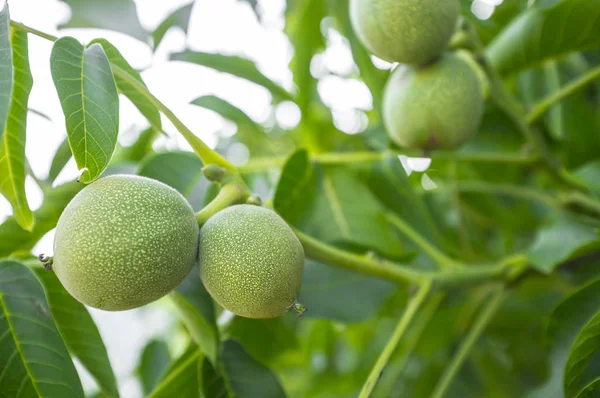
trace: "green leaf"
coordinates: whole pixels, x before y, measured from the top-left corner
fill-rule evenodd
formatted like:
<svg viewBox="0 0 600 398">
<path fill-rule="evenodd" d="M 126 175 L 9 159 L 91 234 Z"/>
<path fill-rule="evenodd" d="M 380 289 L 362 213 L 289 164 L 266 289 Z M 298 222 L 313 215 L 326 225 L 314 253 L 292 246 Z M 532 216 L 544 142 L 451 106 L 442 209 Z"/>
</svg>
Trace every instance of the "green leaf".
<svg viewBox="0 0 600 398">
<path fill-rule="evenodd" d="M 197 64 L 239 77 L 248 80 L 265 88 L 270 91 L 276 101 L 287 100 L 293 100 L 292 95 L 278 84 L 274 82 L 259 71 L 255 63 L 248 59 L 236 56 L 190 51 L 171 54 L 171 60 L 183 61 Z"/>
<path fill-rule="evenodd" d="M 544 273 L 550 273 L 561 263 L 567 260 L 576 253 L 584 249 L 589 245 L 597 242 L 599 238 L 596 229 L 571 216 L 565 214 L 558 216 L 548 225 L 538 231 L 537 237 L 533 245 L 529 250 L 528 255 L 533 266 L 538 270 Z"/>
<path fill-rule="evenodd" d="M 297 87 L 297 102 L 303 114 L 305 114 L 316 90 L 317 81 L 312 75 L 310 69 L 310 65 L 315 54 L 326 46 L 321 31 L 321 21 L 326 16 L 327 10 L 327 2 L 320 0 L 298 0 L 293 2 L 288 2 L 288 6 L 286 12 L 286 22 L 285 31 L 288 35 L 294 48 L 294 57 L 291 64 L 291 69 L 293 73 L 294 81 Z"/>
<path fill-rule="evenodd" d="M 521 70 L 539 65 L 545 61 L 559 58 L 573 52 L 592 49 L 600 45 L 600 0 L 562 0 L 548 6 L 532 7 L 514 20 L 491 42 L 487 49 L 487 54 L 493 66 L 502 74 L 510 74 Z"/>
<path fill-rule="evenodd" d="M 374 165 L 367 178 L 367 182 L 371 191 L 377 196 L 381 203 L 394 212 L 407 222 L 429 241 L 437 244 L 441 243 L 441 238 L 439 232 L 439 227 L 433 218 L 431 210 L 423 199 L 417 195 L 411 185 L 406 172 L 397 156 L 390 155 L 385 157 L 381 162 Z"/>
<path fill-rule="evenodd" d="M 171 360 L 166 369 L 159 379 L 159 383 L 163 381 L 178 368 L 185 362 L 187 362 L 190 358 L 195 357 L 198 352 L 202 355 L 202 353 L 196 344 L 192 342 L 188 342 L 188 343 L 183 351 L 178 357 Z"/>
<path fill-rule="evenodd" d="M 233 318 L 228 328 L 229 336 L 239 342 L 248 352 L 252 357 L 264 364 L 276 366 L 280 363 L 284 363 L 286 354 L 290 351 L 298 349 L 300 344 L 295 331 L 295 326 L 303 321 L 291 314 L 270 319 L 252 319 L 237 316 Z"/>
<path fill-rule="evenodd" d="M 26 266 L 14 261 L 1 261 L 0 266 L 0 376 L 0 391 L 7 397 L 83 397 L 84 393 L 76 370 L 51 316 L 42 287 L 33 273 Z"/>
<path fill-rule="evenodd" d="M 274 208 L 288 223 L 296 225 L 310 208 L 315 198 L 316 186 L 316 175 L 307 151 L 302 148 L 290 156 L 283 167 L 274 198 L 273 202 Z"/>
<path fill-rule="evenodd" d="M 308 310 L 303 317 L 324 318 L 346 323 L 354 323 L 362 321 L 377 314 L 386 300 L 390 298 L 397 288 L 395 284 L 378 278 L 365 276 L 346 270 L 330 266 L 311 260 L 306 260 L 301 291 L 298 301 Z"/>
<path fill-rule="evenodd" d="M 545 119 L 546 124 L 552 136 L 556 139 L 562 139 L 565 135 L 563 124 L 563 110 L 560 103 L 550 108 L 547 112 Z M 546 77 L 546 83 L 549 88 L 549 92 L 553 93 L 560 89 L 561 79 L 560 71 L 556 62 L 548 62 L 542 66 Z"/>
<path fill-rule="evenodd" d="M 202 170 L 203 164 L 197 155 L 191 152 L 176 151 L 156 154 L 147 158 L 140 163 L 138 174 L 144 176 L 158 180 L 174 188 L 184 195 L 188 194 L 202 175 Z"/>
<path fill-rule="evenodd" d="M 0 12 L 0 98 L 0 141 L 2 138 L 6 125 L 11 102 L 11 96 L 13 84 L 13 68 L 12 53 L 10 35 L 10 17 L 8 4 L 5 4 Z"/>
<path fill-rule="evenodd" d="M 527 8 L 529 0 L 504 0 L 500 6 L 496 6 L 493 13 L 489 19 L 481 20 L 471 13 L 472 0 L 462 0 L 462 17 L 469 21 L 476 29 L 479 36 L 483 43 L 487 44 L 507 25 L 517 16 Z"/>
<path fill-rule="evenodd" d="M 84 305 L 73 298 L 64 288 L 54 273 L 39 267 L 35 271 L 44 288 L 50 309 L 57 327 L 70 353 L 79 359 L 83 366 L 87 369 L 97 382 L 102 391 L 107 395 L 114 397 L 118 396 L 117 382 L 110 363 L 106 349 L 96 325 Z"/>
<path fill-rule="evenodd" d="M 212 299 L 200 281 L 197 266 L 192 271 L 188 276 L 177 288 L 172 294 L 172 298 L 184 322 L 196 344 L 198 344 L 208 359 L 214 364 L 217 360 L 217 354 L 219 346 L 219 336 L 217 327 Z"/>
<path fill-rule="evenodd" d="M 238 128 L 243 127 L 249 128 L 261 132 L 262 128 L 257 125 L 245 112 L 226 101 L 214 95 L 209 95 L 196 98 L 191 102 L 192 104 L 214 111 L 226 119 L 238 124 Z"/>
<path fill-rule="evenodd" d="M 53 158 L 50 168 L 47 180 L 52 183 L 58 176 L 68 162 L 71 158 L 72 154 L 70 148 L 68 138 L 65 138 L 61 143 L 58 148 Z"/>
<path fill-rule="evenodd" d="M 205 358 L 202 368 L 202 382 L 204 397 L 219 398 L 230 398 L 231 396 L 228 391 L 223 376 L 218 372 L 217 372 L 208 359 Z"/>
<path fill-rule="evenodd" d="M 561 85 L 561 80 L 560 71 L 556 62 L 550 61 L 540 67 L 525 71 L 518 76 L 517 80 L 519 84 L 520 90 L 526 106 L 532 106 L 543 99 L 559 90 Z M 563 108 L 561 103 L 557 103 L 548 110 L 544 118 L 544 122 L 554 139 L 561 140 L 565 138 L 565 134 L 563 122 Z"/>
<path fill-rule="evenodd" d="M 161 377 L 166 371 L 171 359 L 167 344 L 162 340 L 154 339 L 147 343 L 143 351 L 138 365 L 137 372 L 141 382 L 144 395 L 148 395 L 156 386 Z"/>
<path fill-rule="evenodd" d="M 580 391 L 576 398 L 599 398 L 600 396 L 600 378 L 598 378 L 593 381 Z"/>
<path fill-rule="evenodd" d="M 574 172 L 574 176 L 576 177 L 583 183 L 591 190 L 595 192 L 596 194 L 600 194 L 600 160 L 588 163 L 581 167 Z"/>
<path fill-rule="evenodd" d="M 564 381 L 564 390 L 566 395 L 571 397 L 576 395 L 580 388 L 579 383 L 586 368 L 596 353 L 600 348 L 600 308 L 598 308 L 599 312 L 595 314 L 579 332 L 572 346 L 565 366 Z"/>
<path fill-rule="evenodd" d="M 158 398 L 187 397 L 201 398 L 201 369 L 203 358 L 202 352 L 192 344 L 180 358 L 176 359 L 168 368 L 163 379 L 158 384 L 154 390 L 148 396 L 148 398 Z"/>
<path fill-rule="evenodd" d="M 155 141 L 159 133 L 154 129 L 150 127 L 142 131 L 136 141 L 131 146 L 122 146 L 118 145 L 114 155 L 111 161 L 112 166 L 125 162 L 138 163 L 147 156 L 155 153 L 152 147 L 153 142 Z"/>
<path fill-rule="evenodd" d="M 235 123 L 237 127 L 235 135 L 235 139 L 244 144 L 248 149 L 251 157 L 277 153 L 277 149 L 273 138 L 267 135 L 264 128 L 255 122 L 244 112 L 230 103 L 216 96 L 210 95 L 197 98 L 190 103 L 214 111 L 222 117 Z"/>
<path fill-rule="evenodd" d="M 97 179 L 108 165 L 116 146 L 119 122 L 119 102 L 114 79 L 110 65 L 102 46 L 96 43 L 84 48 L 75 38 L 63 37 L 55 42 L 50 56 L 52 77 L 65 115 L 67 132 L 71 149 L 78 167 L 82 172 L 79 181 L 89 183 Z"/>
<path fill-rule="evenodd" d="M 147 33 L 141 25 L 137 15 L 136 5 L 133 0 L 62 0 L 70 6 L 71 10 L 71 19 L 66 23 L 59 25 L 59 29 L 74 28 L 95 28 L 111 30 L 121 32 L 132 36 L 144 42 L 147 42 Z"/>
<path fill-rule="evenodd" d="M 226 376 L 226 379 L 232 393 L 237 398 L 254 398 L 258 397 L 281 398 L 285 398 L 286 395 L 278 379 L 272 371 L 252 358 L 239 343 L 233 340 L 228 340 L 223 343 L 222 354 L 223 369 Z"/>
<path fill-rule="evenodd" d="M 586 163 L 597 159 L 600 148 L 597 132 L 600 128 L 600 118 L 597 110 L 600 103 L 595 95 L 600 85 L 592 84 L 585 89 L 577 91 L 562 101 L 564 129 L 567 134 L 563 155 L 565 167 L 570 168 L 580 167 Z M 575 79 L 589 71 L 590 66 L 584 57 L 580 54 L 575 54 L 559 64 L 565 82 Z"/>
<path fill-rule="evenodd" d="M 399 243 L 386 219 L 385 211 L 367 187 L 351 169 L 347 168 L 329 166 L 316 168 L 317 176 L 317 190 L 316 199 L 306 215 L 299 224 L 299 228 L 304 232 L 327 243 L 338 244 L 346 244 L 358 246 L 364 249 L 372 249 L 381 254 L 395 258 L 400 257 L 405 254 L 401 249 Z"/>
<path fill-rule="evenodd" d="M 576 94 L 565 100 L 563 104 L 565 124 L 565 129 L 568 133 L 567 141 L 563 153 L 564 165 L 568 168 L 576 168 L 581 166 L 588 162 L 598 159 L 597 155 L 600 150 L 600 142 L 596 133 L 600 130 L 600 117 L 598 117 L 598 105 L 589 100 L 589 94 L 584 92 Z"/>
<path fill-rule="evenodd" d="M 25 192 L 26 162 L 25 152 L 27 109 L 28 101 L 33 82 L 29 66 L 27 33 L 13 30 L 10 35 L 12 50 L 12 58 L 15 83 L 12 92 L 8 117 L 0 143 L 0 192 L 6 197 L 13 207 L 13 212 L 17 221 L 22 228 L 29 231 L 33 228 L 34 218 L 28 204 Z"/>
<path fill-rule="evenodd" d="M 114 79 L 119 92 L 126 96 L 149 122 L 152 127 L 158 131 L 162 131 L 162 124 L 160 114 L 157 108 L 129 82 L 125 79 L 115 74 Z M 133 68 L 121 54 L 111 43 L 104 39 L 94 39 L 89 46 L 96 43 L 101 45 L 110 63 L 124 71 L 143 86 L 145 89 L 147 87 L 138 71 Z"/>
<path fill-rule="evenodd" d="M 566 379 L 565 375 L 572 377 L 577 376 L 579 372 L 569 373 L 577 369 L 572 367 L 574 363 L 568 368 L 566 366 L 570 358 L 575 361 L 577 357 L 586 360 L 585 352 L 580 352 L 581 344 L 582 330 L 600 313 L 600 281 L 596 280 L 579 289 L 559 303 L 551 313 L 546 330 L 546 336 L 552 360 L 550 372 L 546 384 L 534 391 L 533 397 L 546 398 L 563 397 L 563 388 L 571 379 Z M 598 342 L 594 341 L 591 346 L 592 350 L 598 346 Z"/>
<path fill-rule="evenodd" d="M 153 49 L 156 50 L 164 37 L 167 31 L 172 27 L 180 27 L 185 33 L 187 35 L 189 24 L 190 17 L 194 2 L 188 4 L 183 6 L 176 10 L 165 19 L 152 33 L 153 45 Z"/>
<path fill-rule="evenodd" d="M 9 217 L 5 222 L 0 225 L 0 257 L 5 257 L 16 251 L 32 249 L 38 241 L 41 238 L 49 231 L 55 227 L 59 217 L 66 206 L 75 195 L 83 188 L 83 184 L 79 184 L 75 182 L 70 182 L 52 189 L 46 192 L 42 206 L 34 212 L 36 222 L 32 231 L 28 231 L 21 229 L 14 217 Z"/>
</svg>

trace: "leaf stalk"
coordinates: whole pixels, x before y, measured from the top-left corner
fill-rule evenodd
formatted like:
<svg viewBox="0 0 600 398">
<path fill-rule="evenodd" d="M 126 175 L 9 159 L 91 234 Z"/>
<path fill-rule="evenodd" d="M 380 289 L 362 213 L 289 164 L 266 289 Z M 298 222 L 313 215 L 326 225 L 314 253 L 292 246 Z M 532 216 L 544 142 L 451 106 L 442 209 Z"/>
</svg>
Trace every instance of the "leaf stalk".
<svg viewBox="0 0 600 398">
<path fill-rule="evenodd" d="M 220 155 L 209 147 L 188 128 L 172 111 L 157 98 L 142 84 L 128 73 L 115 64 L 111 62 L 111 69 L 115 75 L 125 80 L 167 117 L 173 124 L 200 157 L 205 165 L 216 164 L 233 171 L 237 172 L 237 170 L 233 165 Z M 50 41 L 55 41 L 59 38 L 43 32 L 20 23 L 11 20 L 10 25 L 15 29 L 30 33 Z"/>
<path fill-rule="evenodd" d="M 207 220 L 218 212 L 232 205 L 242 203 L 249 197 L 248 193 L 246 188 L 238 184 L 230 183 L 222 186 L 217 195 L 212 201 L 196 214 L 196 218 L 200 227 L 205 224 Z"/>
<path fill-rule="evenodd" d="M 412 283 L 420 286 L 431 282 L 437 288 L 498 280 L 507 280 L 513 268 L 513 263 L 503 262 L 493 265 L 485 265 L 456 268 L 448 271 L 424 271 L 386 260 L 367 255 L 359 255 L 342 250 L 324 243 L 294 228 L 296 234 L 303 246 L 307 257 L 326 264 L 343 268 L 366 275 L 377 277 L 401 284 Z"/>
<path fill-rule="evenodd" d="M 527 116 L 527 122 L 531 124 L 535 123 L 550 107 L 580 90 L 595 80 L 600 78 L 600 65 L 594 68 L 589 70 L 582 76 L 570 82 L 552 94 L 545 98 L 535 105 L 533 107 Z"/>
<path fill-rule="evenodd" d="M 521 165 L 532 165 L 538 162 L 538 156 L 507 153 L 460 153 L 441 151 L 436 151 L 425 153 L 422 151 L 410 151 L 406 151 L 358 152 L 342 152 L 320 153 L 311 154 L 311 160 L 322 165 L 338 165 L 362 163 L 371 163 L 383 160 L 387 156 L 391 154 L 397 156 L 403 155 L 411 157 L 429 157 L 434 160 L 455 161 L 467 163 L 495 163 Z M 267 157 L 257 159 L 238 169 L 243 174 L 253 173 L 280 167 L 284 164 L 287 159 L 284 155 L 275 157 Z"/>
</svg>

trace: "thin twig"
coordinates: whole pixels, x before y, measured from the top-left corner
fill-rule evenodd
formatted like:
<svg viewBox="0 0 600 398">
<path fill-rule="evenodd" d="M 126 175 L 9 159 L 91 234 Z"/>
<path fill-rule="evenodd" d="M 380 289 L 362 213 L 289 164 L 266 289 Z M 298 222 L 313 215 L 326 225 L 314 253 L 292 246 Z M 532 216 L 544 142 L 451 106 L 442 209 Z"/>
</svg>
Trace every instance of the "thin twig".
<svg viewBox="0 0 600 398">
<path fill-rule="evenodd" d="M 471 265 L 467 267 L 458 267 L 449 271 L 421 271 L 411 267 L 368 255 L 359 255 L 342 250 L 324 243 L 295 229 L 293 229 L 304 248 L 306 256 L 317 261 L 363 274 L 377 277 L 398 283 L 412 283 L 421 285 L 432 281 L 436 287 L 453 286 L 485 281 L 504 280 L 509 278 L 514 267 L 511 262 L 504 261 L 491 265 Z"/>
<path fill-rule="evenodd" d="M 403 336 L 418 310 L 428 296 L 432 286 L 430 281 L 423 284 L 413 298 L 409 302 L 393 333 L 371 371 L 359 395 L 359 398 L 368 398 L 371 394 L 377 383 L 383 371 L 400 340 Z"/>
<path fill-rule="evenodd" d="M 441 185 L 435 190 L 425 191 L 428 193 L 432 193 L 445 192 L 449 190 L 459 189 L 463 193 L 469 192 L 482 193 L 487 193 L 523 199 L 539 202 L 547 206 L 558 209 L 562 206 L 559 200 L 541 190 L 510 184 L 493 184 L 480 181 L 462 181 L 458 187 L 454 187 L 449 185 Z"/>
<path fill-rule="evenodd" d="M 411 157 L 428 157 L 434 160 L 455 161 L 466 163 L 493 163 L 523 165 L 533 165 L 538 161 L 537 157 L 530 155 L 495 153 L 468 153 L 437 151 L 425 153 L 421 151 L 385 151 L 381 152 L 339 152 L 311 154 L 311 161 L 324 165 L 338 165 L 362 163 L 371 163 L 381 161 L 389 154 L 397 156 L 403 155 Z M 246 165 L 239 168 L 240 172 L 244 174 L 264 171 L 269 169 L 281 167 L 287 159 L 286 155 L 285 156 L 266 157 L 253 160 Z"/>
<path fill-rule="evenodd" d="M 474 324 L 456 352 L 450 364 L 442 375 L 431 396 L 433 398 L 443 398 L 447 392 L 454 378 L 459 371 L 474 345 L 477 341 L 491 319 L 501 304 L 504 298 L 504 288 L 502 287 L 492 296 L 480 313 Z"/>
<path fill-rule="evenodd" d="M 587 72 L 582 76 L 567 84 L 535 105 L 533 107 L 527 116 L 528 123 L 531 124 L 538 120 L 550 107 L 568 97 L 600 77 L 600 65 Z"/>
</svg>

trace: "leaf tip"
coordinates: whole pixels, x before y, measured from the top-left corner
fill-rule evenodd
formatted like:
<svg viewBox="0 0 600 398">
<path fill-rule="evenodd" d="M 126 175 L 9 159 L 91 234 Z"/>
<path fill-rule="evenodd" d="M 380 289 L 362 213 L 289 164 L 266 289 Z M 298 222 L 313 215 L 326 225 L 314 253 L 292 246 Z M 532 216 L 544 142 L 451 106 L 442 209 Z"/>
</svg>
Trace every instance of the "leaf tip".
<svg viewBox="0 0 600 398">
<path fill-rule="evenodd" d="M 34 224 L 34 220 L 32 212 L 28 209 L 28 211 L 23 215 L 19 217 L 16 217 L 17 221 L 18 224 L 25 230 L 29 232 L 33 231 Z"/>
</svg>

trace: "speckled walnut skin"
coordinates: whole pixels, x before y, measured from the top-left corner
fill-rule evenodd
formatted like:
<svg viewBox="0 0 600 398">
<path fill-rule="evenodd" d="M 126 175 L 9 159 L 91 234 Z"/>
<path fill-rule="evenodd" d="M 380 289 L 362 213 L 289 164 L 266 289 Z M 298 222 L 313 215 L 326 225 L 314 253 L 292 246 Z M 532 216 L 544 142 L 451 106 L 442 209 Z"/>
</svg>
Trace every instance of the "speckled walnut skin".
<svg viewBox="0 0 600 398">
<path fill-rule="evenodd" d="M 205 223 L 200 232 L 199 264 L 201 278 L 206 288 L 214 299 L 223 307 L 240 316 L 250 318 L 272 318 L 283 314 L 294 304 L 301 286 L 304 263 L 304 252 L 301 244 L 293 232 L 281 217 L 272 211 L 261 207 L 250 205 L 237 205 L 225 209 L 213 216 Z"/>
<path fill-rule="evenodd" d="M 391 138 L 400 146 L 407 148 L 417 148 L 431 150 L 440 149 L 451 150 L 457 148 L 475 135 L 481 123 L 484 107 L 484 99 L 477 74 L 465 60 L 447 52 L 437 62 L 425 67 L 399 67 L 392 74 L 385 89 L 383 99 L 383 117 L 386 128 Z"/>
<path fill-rule="evenodd" d="M 444 51 L 455 29 L 460 11 L 459 0 L 350 0 L 350 15 L 352 24 L 357 35 L 366 47 L 375 55 L 387 61 L 416 65 L 422 65 L 430 62 Z"/>
<path fill-rule="evenodd" d="M 177 286 L 191 270 L 197 255 L 199 229 L 193 210 L 183 196 L 169 186 L 155 180 L 131 175 L 114 175 L 97 180 L 78 193 L 65 209 L 58 222 L 55 236 L 53 270 L 68 292 L 81 302 L 92 307 L 110 311 L 126 310 L 142 306 L 160 298 Z"/>
</svg>

